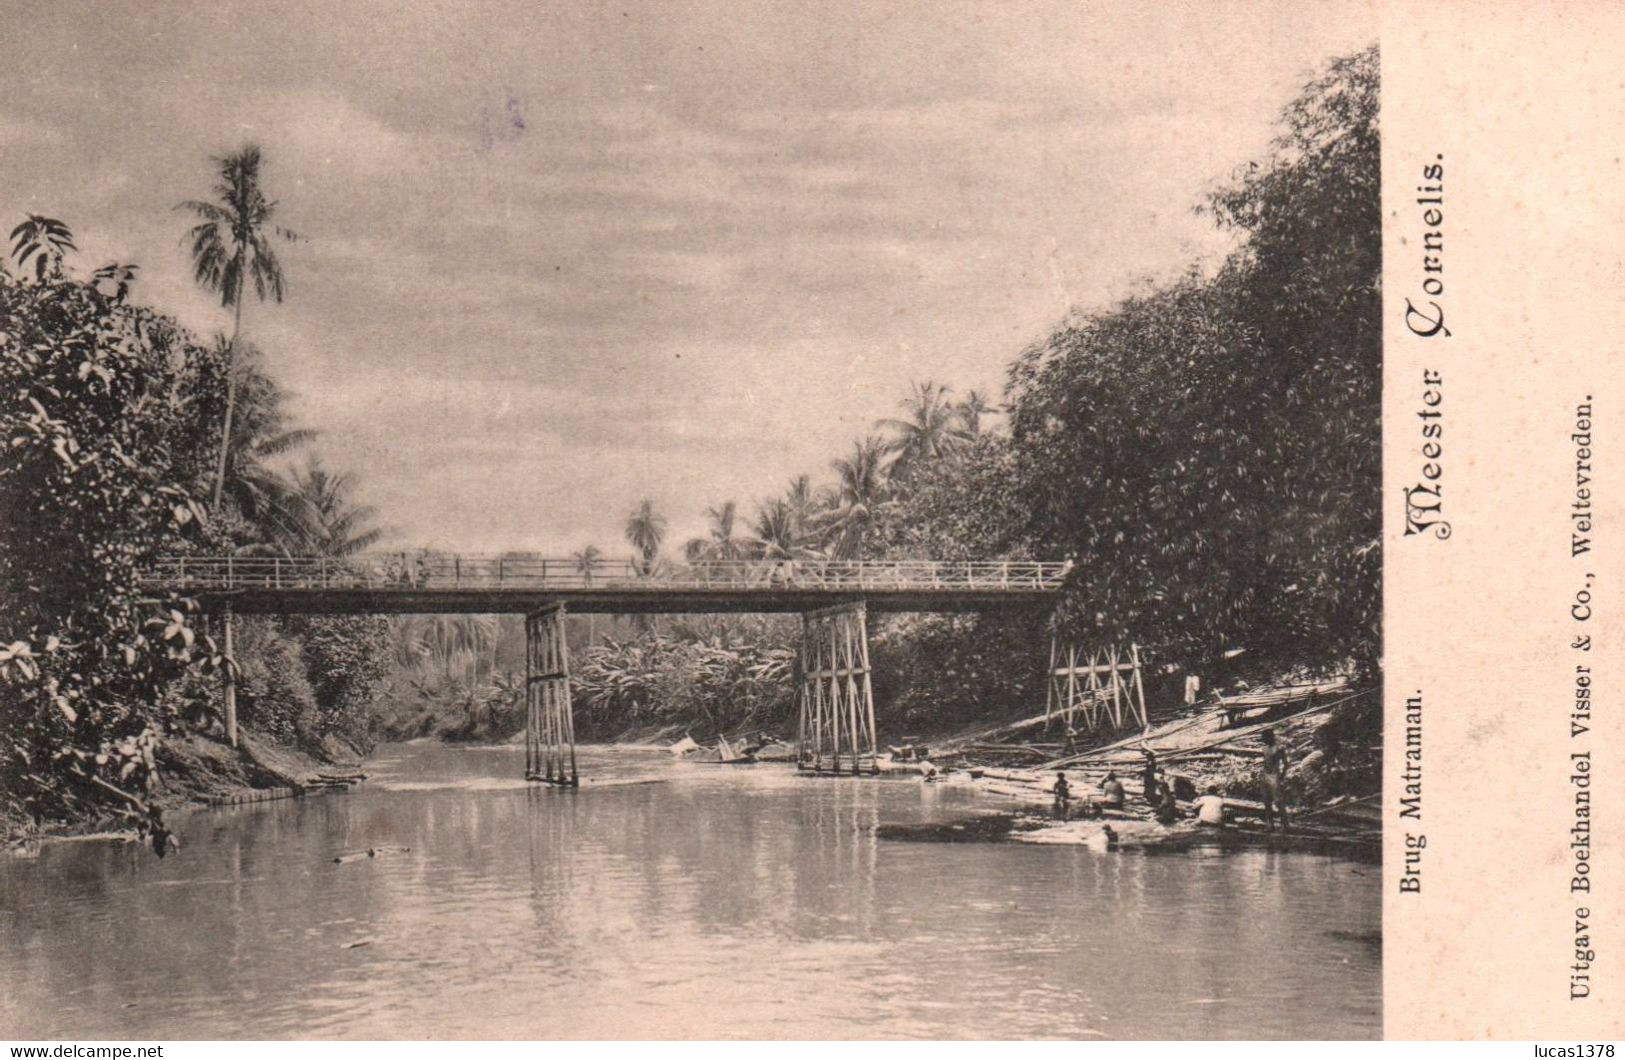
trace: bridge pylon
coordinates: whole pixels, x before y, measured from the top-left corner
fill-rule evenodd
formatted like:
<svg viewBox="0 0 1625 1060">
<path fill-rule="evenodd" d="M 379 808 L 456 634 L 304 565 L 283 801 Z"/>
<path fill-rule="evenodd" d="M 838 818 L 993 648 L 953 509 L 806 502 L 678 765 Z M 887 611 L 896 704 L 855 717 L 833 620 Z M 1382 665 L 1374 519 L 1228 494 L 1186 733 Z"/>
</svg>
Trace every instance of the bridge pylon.
<svg viewBox="0 0 1625 1060">
<path fill-rule="evenodd" d="M 568 652 L 565 630 L 566 609 L 562 603 L 526 616 L 526 779 L 571 787 L 578 786 Z"/>
<path fill-rule="evenodd" d="M 1090 732 L 1103 727 L 1115 730 L 1136 726 L 1148 732 L 1149 726 L 1138 645 L 1131 643 L 1126 650 L 1115 644 L 1095 648 L 1085 657 L 1076 643 L 1064 642 L 1060 636 L 1053 636 L 1051 646 L 1045 719 L 1047 726 L 1057 715 L 1071 731 L 1080 715 Z"/>
<path fill-rule="evenodd" d="M 799 664 L 800 675 L 797 761 L 799 769 L 840 773 L 878 772 L 876 725 L 870 673 L 865 602 L 861 599 L 803 613 L 803 633 Z"/>
</svg>

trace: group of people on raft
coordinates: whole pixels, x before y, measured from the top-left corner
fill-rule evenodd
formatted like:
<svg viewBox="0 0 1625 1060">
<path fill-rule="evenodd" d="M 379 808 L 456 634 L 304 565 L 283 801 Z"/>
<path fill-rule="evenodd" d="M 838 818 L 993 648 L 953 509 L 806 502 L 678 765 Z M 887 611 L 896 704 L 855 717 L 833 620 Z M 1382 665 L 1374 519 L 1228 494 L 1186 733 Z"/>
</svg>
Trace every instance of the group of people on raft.
<svg viewBox="0 0 1625 1060">
<path fill-rule="evenodd" d="M 1289 821 L 1283 791 L 1288 756 L 1272 731 L 1264 731 L 1260 737 L 1265 749 L 1262 765 L 1263 806 L 1266 828 L 1273 829 L 1277 813 L 1284 832 Z M 1147 748 L 1140 751 L 1145 758 L 1143 773 L 1143 794 L 1158 822 L 1168 826 L 1180 818 L 1175 786 L 1158 766 L 1155 753 Z M 1124 810 L 1127 800 L 1125 789 L 1116 772 L 1111 770 L 1098 786 L 1101 795 L 1098 800 L 1085 796 L 1082 807 L 1084 816 L 1100 818 L 1109 810 Z M 1227 823 L 1227 807 L 1216 786 L 1210 784 L 1203 793 L 1191 801 L 1198 826 L 1223 828 Z M 1053 790 L 1055 815 L 1064 821 L 1072 816 L 1073 791 L 1064 770 L 1058 770 Z"/>
</svg>

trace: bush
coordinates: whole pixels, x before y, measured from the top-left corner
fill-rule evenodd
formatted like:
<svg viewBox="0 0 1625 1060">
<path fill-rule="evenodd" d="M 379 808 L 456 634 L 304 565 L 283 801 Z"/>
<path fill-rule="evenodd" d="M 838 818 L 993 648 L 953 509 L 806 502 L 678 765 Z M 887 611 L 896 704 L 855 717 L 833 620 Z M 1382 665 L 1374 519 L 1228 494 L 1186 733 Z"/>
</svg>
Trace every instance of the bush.
<svg viewBox="0 0 1625 1060">
<path fill-rule="evenodd" d="M 677 639 L 653 634 L 625 642 L 609 642 L 585 651 L 574 677 L 578 715 L 588 731 L 613 732 L 641 722 L 703 727 L 714 732 L 732 731 L 745 726 L 778 724 L 794 720 L 796 697 L 794 685 L 795 650 L 778 642 L 769 623 L 736 619 L 736 624 L 749 626 L 749 639 L 735 637 L 736 630 L 724 621 L 720 632 L 697 639 Z"/>
<path fill-rule="evenodd" d="M 370 709 L 392 671 L 390 622 L 382 616 L 311 616 L 284 619 L 284 631 L 301 646 L 305 672 L 319 711 L 314 736 L 336 735 L 364 748 L 372 741 Z"/>
<path fill-rule="evenodd" d="M 887 619 L 872 631 L 873 684 L 880 726 L 892 732 L 940 731 L 945 727 L 1008 714 L 1012 709 L 1028 709 L 1043 702 L 1048 644 L 1047 615 L 1009 613 L 983 616 L 921 615 Z"/>
<path fill-rule="evenodd" d="M 237 617 L 235 654 L 239 669 L 237 690 L 238 716 L 244 726 L 283 743 L 315 746 L 321 734 L 321 716 L 315 692 L 307 676 L 305 658 L 299 642 L 286 635 L 274 618 Z"/>
<path fill-rule="evenodd" d="M 222 387 L 219 361 L 172 320 L 64 276 L 59 264 L 26 284 L 0 272 L 0 507 L 0 728 L 0 801 L 36 820 L 112 813 L 138 825 L 162 854 L 168 835 L 145 797 L 156 781 L 156 750 L 162 735 L 177 723 L 182 702 L 164 691 L 196 663 L 218 663 L 210 642 L 194 633 L 191 602 L 176 597 L 154 603 L 139 584 L 139 571 L 161 553 L 177 551 L 201 534 L 203 511 L 192 497 L 217 438 L 210 426 Z"/>
</svg>

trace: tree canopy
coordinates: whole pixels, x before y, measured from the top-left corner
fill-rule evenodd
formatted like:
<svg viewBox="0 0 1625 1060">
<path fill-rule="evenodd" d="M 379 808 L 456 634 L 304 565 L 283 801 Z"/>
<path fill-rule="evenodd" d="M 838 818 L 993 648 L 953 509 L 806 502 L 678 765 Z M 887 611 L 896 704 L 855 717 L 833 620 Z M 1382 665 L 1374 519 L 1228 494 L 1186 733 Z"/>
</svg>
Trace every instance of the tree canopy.
<svg viewBox="0 0 1625 1060">
<path fill-rule="evenodd" d="M 183 550 L 207 532 L 193 489 L 207 471 L 201 455 L 216 435 L 224 368 L 216 349 L 199 343 L 169 318 L 132 306 L 64 273 L 58 253 L 73 246 L 60 222 L 39 226 L 59 249 L 54 265 L 22 282 L 0 271 L 0 433 L 7 441 L 0 477 L 0 665 L 0 777 L 5 808 L 32 816 L 107 814 L 131 819 L 163 853 L 169 836 L 145 797 L 157 778 L 156 751 L 162 735 L 178 721 L 162 691 L 197 661 L 215 662 L 212 644 L 193 629 L 191 602 L 174 597 L 154 603 L 138 582 L 141 569 L 161 553 Z"/>
<path fill-rule="evenodd" d="M 1213 278 L 1196 275 L 1066 323 L 1012 364 L 1008 384 L 1017 478 L 1030 502 L 1023 534 L 1042 552 L 1076 557 L 1066 617 L 1069 626 L 1158 645 L 1179 656 L 1200 659 L 1241 647 L 1263 662 L 1330 665 L 1349 658 L 1373 666 L 1380 646 L 1380 227 L 1376 49 L 1335 63 L 1286 108 L 1273 152 L 1212 194 L 1203 209 L 1246 238 Z"/>
</svg>

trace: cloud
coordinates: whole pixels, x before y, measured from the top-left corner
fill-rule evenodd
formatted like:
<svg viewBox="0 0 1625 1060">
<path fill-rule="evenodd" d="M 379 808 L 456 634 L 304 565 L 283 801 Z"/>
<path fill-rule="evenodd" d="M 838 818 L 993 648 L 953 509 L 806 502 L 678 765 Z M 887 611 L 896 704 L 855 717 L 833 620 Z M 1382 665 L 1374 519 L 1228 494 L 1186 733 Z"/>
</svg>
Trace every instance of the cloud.
<svg viewBox="0 0 1625 1060">
<path fill-rule="evenodd" d="M 46 123 L 17 115 L 0 112 L 0 148 L 18 150 L 31 146 L 59 144 L 64 142 L 66 138 L 60 130 Z"/>
<path fill-rule="evenodd" d="M 647 495 L 674 519 L 674 539 L 699 531 L 704 507 L 732 498 L 748 508 L 797 472 L 817 474 L 921 377 L 996 391 L 1007 360 L 1077 304 L 1098 304 L 1138 282 L 1223 253 L 1228 238 L 1188 211 L 1209 183 L 1265 146 L 1273 116 L 1318 59 L 1372 32 L 1368 5 L 1188 5 L 1025 3 L 997 10 L 945 0 L 929 5 L 864 2 L 843 10 L 702 4 L 623 10 L 581 5 L 303 7 L 296 18 L 260 5 L 205 19 L 202 8 L 42 7 L 28 27 L 38 55 L 73 57 L 58 70 L 0 70 L 0 145 L 0 173 L 17 209 L 48 209 L 73 223 L 87 262 L 138 261 L 139 293 L 204 331 L 230 325 L 217 300 L 192 284 L 174 203 L 209 194 L 211 155 L 259 141 L 281 221 L 307 238 L 282 250 L 290 287 L 284 305 L 249 305 L 244 325 L 293 392 L 299 417 L 323 432 L 329 465 L 353 468 L 400 538 L 473 548 L 618 548 L 623 514 Z"/>
</svg>

